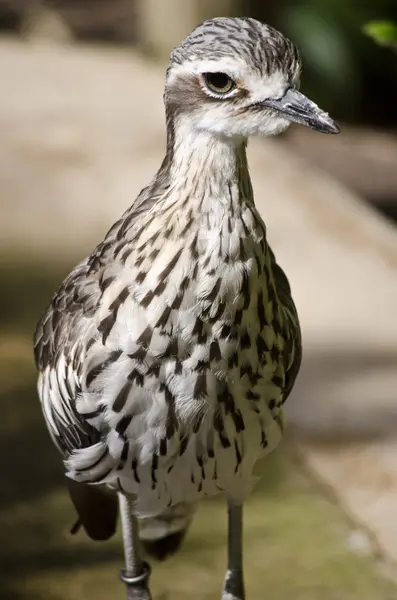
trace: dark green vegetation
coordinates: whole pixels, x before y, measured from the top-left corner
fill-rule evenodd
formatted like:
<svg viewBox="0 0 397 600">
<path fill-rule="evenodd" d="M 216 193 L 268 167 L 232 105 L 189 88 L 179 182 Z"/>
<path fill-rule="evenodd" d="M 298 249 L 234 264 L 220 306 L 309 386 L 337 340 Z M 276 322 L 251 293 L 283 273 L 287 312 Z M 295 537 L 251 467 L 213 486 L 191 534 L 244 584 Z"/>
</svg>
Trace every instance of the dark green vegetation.
<svg viewBox="0 0 397 600">
<path fill-rule="evenodd" d="M 397 25 L 390 21 L 372 21 L 364 26 L 363 30 L 365 34 L 372 38 L 380 45 L 397 49 Z"/>
<path fill-rule="evenodd" d="M 393 0 L 382 0 L 367 2 L 360 0 L 281 0 L 277 2 L 262 2 L 258 0 L 241 0 L 244 12 L 270 23 L 290 37 L 297 45 L 303 58 L 304 70 L 302 81 L 302 91 L 326 109 L 338 121 L 370 126 L 374 125 L 394 129 L 397 125 L 394 90 L 397 83 L 397 72 L 395 68 L 395 57 L 387 48 L 375 45 L 370 38 L 362 33 L 364 26 L 371 21 L 397 21 L 397 3 Z"/>
<path fill-rule="evenodd" d="M 82 534 L 72 538 L 68 532 L 76 517 L 64 489 L 61 462 L 48 437 L 41 414 L 35 388 L 36 375 L 32 359 L 31 338 L 35 322 L 65 271 L 56 273 L 40 268 L 3 264 L 0 269 L 3 285 L 0 300 L 0 473 L 1 483 L 0 506 L 0 598 L 7 600 L 65 600 L 69 599 L 92 600 L 124 599 L 124 589 L 117 576 L 122 565 L 122 550 L 119 538 L 104 544 L 94 544 Z M 388 600 L 396 597 L 396 588 L 378 573 L 375 561 L 371 557 L 355 555 L 348 547 L 349 525 L 341 511 L 328 500 L 302 470 L 294 456 L 294 449 L 287 444 L 264 464 L 265 475 L 246 507 L 245 540 L 248 597 L 252 600 L 267 598 L 282 600 Z M 225 506 L 220 498 L 204 502 L 180 554 L 168 562 L 153 566 L 153 592 L 158 600 L 212 599 L 219 598 L 225 562 Z"/>
</svg>

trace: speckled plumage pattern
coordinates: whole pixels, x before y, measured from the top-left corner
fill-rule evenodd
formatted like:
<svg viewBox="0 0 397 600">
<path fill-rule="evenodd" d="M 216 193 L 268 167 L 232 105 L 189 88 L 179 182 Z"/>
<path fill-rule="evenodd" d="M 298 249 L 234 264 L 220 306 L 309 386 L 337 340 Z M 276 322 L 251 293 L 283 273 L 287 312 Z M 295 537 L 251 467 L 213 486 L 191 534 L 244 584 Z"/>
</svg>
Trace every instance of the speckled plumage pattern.
<svg viewBox="0 0 397 600">
<path fill-rule="evenodd" d="M 38 325 L 35 336 L 35 357 L 40 374 L 38 385 L 43 411 L 52 439 L 62 453 L 69 476 L 78 482 L 106 484 L 135 496 L 138 516 L 156 516 L 176 505 L 189 523 L 196 500 L 223 490 L 236 502 L 240 503 L 251 489 L 253 464 L 277 445 L 283 431 L 283 405 L 291 390 L 301 362 L 301 342 L 299 324 L 288 282 L 267 242 L 266 227 L 255 206 L 246 157 L 246 137 L 260 117 L 256 104 L 246 103 L 251 90 L 244 90 L 219 109 L 197 81 L 193 71 L 201 61 L 226 59 L 229 70 L 236 60 L 236 69 L 262 81 L 267 74 L 276 91 L 298 80 L 300 65 L 295 46 L 274 30 L 251 19 L 215 19 L 200 26 L 173 52 L 166 82 L 167 154 L 157 175 L 89 257 L 79 264 L 64 281 Z M 220 110 L 237 111 L 248 129 L 236 134 L 237 116 L 232 129 L 219 135 L 214 128 L 228 116 Z M 285 128 L 285 121 L 261 109 L 270 134 Z M 218 111 L 211 124 L 212 111 Z"/>
<path fill-rule="evenodd" d="M 140 512 L 155 511 L 176 502 L 195 500 L 200 493 L 216 493 L 217 489 L 235 486 L 239 494 L 245 477 L 249 477 L 254 460 L 278 441 L 281 418 L 280 408 L 291 382 L 289 372 L 299 354 L 295 352 L 298 330 L 288 285 L 267 244 L 264 224 L 254 207 L 248 180 L 245 189 L 228 189 L 229 214 L 224 213 L 221 224 L 196 201 L 189 197 L 169 207 L 166 198 L 138 218 L 131 209 L 86 262 L 75 269 L 59 290 L 36 333 L 37 362 L 41 371 L 39 389 L 49 429 L 66 457 L 69 472 L 76 480 L 109 482 L 137 495 Z M 252 440 L 253 433 L 257 440 L 254 456 L 250 456 L 245 437 Z M 250 461 L 246 470 L 238 468 L 245 458 Z M 211 235 L 211 216 L 214 220 L 215 235 Z"/>
<path fill-rule="evenodd" d="M 171 54 L 171 61 L 175 64 L 183 64 L 184 61 L 206 59 L 210 56 L 217 60 L 224 58 L 235 57 L 239 60 L 243 60 L 252 71 L 256 71 L 263 75 L 268 75 L 274 71 L 282 71 L 288 80 L 300 67 L 300 59 L 295 45 L 271 26 L 263 24 L 252 18 L 227 18 L 219 17 L 206 21 L 189 35 L 185 39 Z"/>
</svg>

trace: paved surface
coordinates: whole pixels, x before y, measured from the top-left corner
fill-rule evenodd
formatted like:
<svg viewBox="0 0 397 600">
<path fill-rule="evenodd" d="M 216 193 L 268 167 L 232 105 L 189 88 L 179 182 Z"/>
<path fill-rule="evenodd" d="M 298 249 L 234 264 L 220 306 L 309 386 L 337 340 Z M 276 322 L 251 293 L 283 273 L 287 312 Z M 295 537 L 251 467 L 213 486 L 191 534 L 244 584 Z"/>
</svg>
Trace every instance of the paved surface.
<svg viewBox="0 0 397 600">
<path fill-rule="evenodd" d="M 291 129 L 288 136 L 284 137 L 283 141 L 290 150 L 299 154 L 341 181 L 352 190 L 373 202 L 392 209 L 396 202 L 397 188 L 397 138 L 394 131 L 374 130 L 347 126 L 343 126 L 343 136 L 316 136 L 315 144 L 310 143 L 312 136 L 311 132 L 304 128 L 297 128 Z"/>
<path fill-rule="evenodd" d="M 397 468 L 397 454 L 394 441 L 397 421 L 397 235 L 395 229 L 343 188 L 274 142 L 254 141 L 250 147 L 252 174 L 257 203 L 266 221 L 271 242 L 292 283 L 303 325 L 305 357 L 302 374 L 288 407 L 292 432 L 305 437 L 302 451 L 310 467 L 330 486 L 355 519 L 368 526 L 377 538 L 382 550 L 397 560 Z M 0 97 L 0 204 L 1 208 L 0 235 L 5 261 L 9 251 L 52 261 L 70 260 L 88 251 L 157 169 L 164 149 L 163 108 L 161 102 L 163 72 L 124 52 L 36 47 L 29 48 L 14 42 L 0 40 L 0 78 L 3 87 Z"/>
</svg>

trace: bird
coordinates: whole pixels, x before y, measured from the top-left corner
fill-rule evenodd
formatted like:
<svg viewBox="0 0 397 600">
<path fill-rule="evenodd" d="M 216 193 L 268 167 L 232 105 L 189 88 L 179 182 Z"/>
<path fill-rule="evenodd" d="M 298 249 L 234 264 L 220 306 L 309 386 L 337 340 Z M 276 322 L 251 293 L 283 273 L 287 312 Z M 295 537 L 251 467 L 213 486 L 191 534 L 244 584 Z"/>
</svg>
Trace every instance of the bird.
<svg viewBox="0 0 397 600">
<path fill-rule="evenodd" d="M 256 207 L 247 160 L 247 139 L 255 135 L 270 136 L 284 132 L 292 122 L 329 134 L 339 133 L 339 127 L 331 117 L 300 92 L 301 60 L 296 46 L 279 31 L 250 17 L 216 17 L 199 24 L 171 53 L 165 79 L 166 154 L 156 174 L 88 257 L 81 261 L 63 281 L 38 324 L 33 338 L 38 377 L 38 392 L 47 428 L 63 459 L 71 497 L 79 515 L 75 530 L 82 526 L 93 539 L 107 539 L 114 533 L 119 514 L 126 562 L 120 574 L 130 599 L 150 600 L 149 566 L 144 557 L 142 542 L 150 554 L 161 558 L 178 549 L 201 498 L 223 493 L 228 513 L 227 565 L 221 600 L 245 600 L 243 561 L 243 505 L 254 484 L 253 466 L 277 446 L 285 429 L 284 405 L 294 386 L 302 360 L 301 328 L 289 281 L 268 242 L 266 225 Z"/>
</svg>

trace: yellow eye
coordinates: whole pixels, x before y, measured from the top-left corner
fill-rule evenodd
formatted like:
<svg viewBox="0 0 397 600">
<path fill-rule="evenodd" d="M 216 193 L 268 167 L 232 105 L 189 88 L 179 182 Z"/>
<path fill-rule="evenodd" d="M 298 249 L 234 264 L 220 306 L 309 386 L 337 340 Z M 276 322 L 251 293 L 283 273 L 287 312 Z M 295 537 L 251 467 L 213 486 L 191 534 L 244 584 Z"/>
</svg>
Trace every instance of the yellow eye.
<svg viewBox="0 0 397 600">
<path fill-rule="evenodd" d="M 219 72 L 213 73 L 203 73 L 203 79 L 205 83 L 209 90 L 217 94 L 222 95 L 228 93 L 235 88 L 235 84 L 233 80 L 227 75 Z"/>
</svg>

